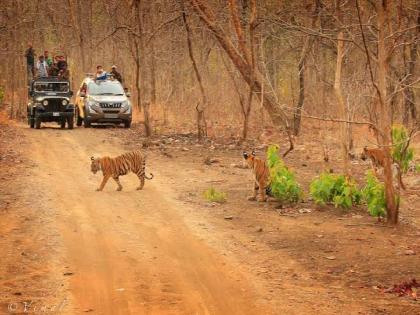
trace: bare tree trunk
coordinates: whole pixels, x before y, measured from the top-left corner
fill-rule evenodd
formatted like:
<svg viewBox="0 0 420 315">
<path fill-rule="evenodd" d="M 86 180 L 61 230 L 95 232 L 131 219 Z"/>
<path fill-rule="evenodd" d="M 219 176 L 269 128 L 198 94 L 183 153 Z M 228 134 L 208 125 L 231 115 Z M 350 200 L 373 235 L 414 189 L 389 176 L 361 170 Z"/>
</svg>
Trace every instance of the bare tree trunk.
<svg viewBox="0 0 420 315">
<path fill-rule="evenodd" d="M 156 104 L 157 97 L 156 92 L 156 61 L 155 50 L 153 40 L 151 44 L 150 59 L 150 68 L 151 74 L 150 72 L 151 78 L 151 92 L 150 90 L 151 98 L 151 102 L 152 104 Z"/>
<path fill-rule="evenodd" d="M 141 84 L 140 80 L 141 72 L 141 68 L 140 61 L 138 55 L 137 56 L 137 57 L 135 60 L 135 66 L 136 64 L 135 71 L 135 82 L 137 107 L 140 112 L 141 112 L 142 106 L 141 107 L 142 102 L 141 93 Z M 139 55 L 138 48 L 138 43 L 135 43 L 136 49 L 137 55 L 138 53 Z"/>
<path fill-rule="evenodd" d="M 254 89 L 253 85 L 254 79 L 253 79 L 255 71 L 255 40 L 254 33 L 256 25 L 256 0 L 251 0 L 251 12 L 249 24 L 250 50 L 251 74 L 251 80 L 252 84 L 249 87 L 249 93 L 247 106 L 244 110 L 244 116 L 243 137 L 242 135 L 243 141 L 247 139 L 248 132 L 249 122 L 253 97 L 253 89 Z"/>
<path fill-rule="evenodd" d="M 81 0 L 68 0 L 70 18 L 73 30 L 76 33 L 79 52 L 80 62 L 82 72 L 86 71 L 84 44 L 84 35 L 82 29 L 82 13 L 83 13 Z M 77 2 L 74 4 L 73 6 L 73 2 Z"/>
<path fill-rule="evenodd" d="M 389 58 L 391 51 L 389 43 L 390 39 L 388 38 L 390 30 L 389 24 L 390 22 L 390 5 L 389 0 L 383 0 L 378 6 L 378 28 L 379 32 L 378 41 L 378 89 L 377 112 L 380 116 L 378 123 L 380 133 L 379 138 L 383 151 L 385 157 L 384 162 L 385 194 L 387 214 L 387 219 L 390 224 L 398 224 L 398 196 L 393 185 L 392 160 L 389 149 L 392 144 L 391 133 L 391 128 L 392 124 L 391 115 L 387 92 L 387 78 L 389 74 Z"/>
<path fill-rule="evenodd" d="M 300 131 L 301 119 L 301 114 L 304 103 L 305 91 L 305 86 L 304 82 L 305 74 L 304 68 L 305 70 L 305 62 L 307 53 L 305 53 L 306 47 L 304 47 L 303 50 L 302 55 L 303 53 L 301 60 L 300 60 L 298 65 L 299 81 L 299 96 L 297 104 L 294 115 L 293 128 L 294 135 L 296 136 L 298 135 Z M 303 45 L 306 46 L 307 44 Z"/>
<path fill-rule="evenodd" d="M 249 117 L 251 106 L 250 108 L 250 104 L 252 101 L 252 96 L 253 94 L 251 89 L 250 89 L 248 97 L 248 107 L 245 103 L 245 98 L 242 93 L 240 88 L 237 83 L 235 77 L 232 73 L 232 69 L 229 66 L 225 59 L 221 56 L 227 72 L 232 82 L 236 92 L 237 93 L 241 111 L 243 116 L 243 120 L 242 125 L 243 125 L 242 134 L 242 138 L 246 140 L 248 133 Z"/>
<path fill-rule="evenodd" d="M 301 56 L 298 64 L 299 84 L 299 96 L 297 104 L 294 115 L 293 128 L 294 135 L 296 136 L 300 133 L 301 119 L 301 115 L 302 109 L 304 105 L 305 91 L 305 68 L 307 57 L 310 51 L 314 41 L 314 36 L 308 35 L 302 48 Z M 311 26 L 313 30 L 315 27 L 320 8 L 321 8 L 321 0 L 315 0 L 315 8 L 313 13 Z"/>
<path fill-rule="evenodd" d="M 410 117 L 416 124 L 417 117 L 417 113 L 415 101 L 415 96 L 412 85 L 415 80 L 415 69 L 417 58 L 419 41 L 420 39 L 420 12 L 419 10 L 417 18 L 417 25 L 413 42 L 410 48 L 410 54 L 408 63 L 406 66 L 406 74 L 407 78 L 406 83 L 407 87 L 403 90 L 404 100 L 404 109 L 403 120 L 405 125 L 408 125 Z M 418 6 L 420 10 L 420 3 Z"/>
<path fill-rule="evenodd" d="M 135 54 L 134 59 L 136 63 L 136 80 L 137 96 L 138 106 L 143 109 L 145 132 L 147 137 L 150 137 L 152 134 L 152 129 L 150 119 L 150 111 L 149 113 L 150 103 L 148 102 L 142 102 L 142 98 L 141 94 L 142 90 L 141 88 L 145 86 L 144 75 L 142 75 L 142 61 L 144 58 L 144 49 L 143 26 L 143 22 L 141 14 L 142 10 L 142 0 L 133 0 L 134 10 L 134 14 L 137 33 L 141 36 L 133 36 L 134 43 L 135 47 Z"/>
<path fill-rule="evenodd" d="M 342 65 L 344 54 L 344 35 L 341 29 L 338 34 L 337 41 L 337 53 L 336 66 L 334 86 L 334 90 L 338 105 L 339 118 L 345 120 L 349 117 L 346 112 L 346 106 L 343 97 L 341 87 Z M 343 161 L 343 170 L 346 175 L 350 176 L 349 160 L 349 156 L 347 140 L 348 140 L 346 123 L 340 124 L 341 138 L 342 155 Z M 340 6 L 342 1 L 337 1 L 337 17 L 341 24 L 342 21 L 341 10 Z"/>
<path fill-rule="evenodd" d="M 202 98 L 201 103 L 198 103 L 196 107 L 197 115 L 197 125 L 198 139 L 200 140 L 207 135 L 207 130 L 205 116 L 205 109 L 207 105 L 207 98 L 202 81 L 202 80 L 194 55 L 192 46 L 191 35 L 191 31 L 188 22 L 186 14 L 183 0 L 178 0 L 182 11 L 182 16 L 187 35 L 187 42 L 189 55 L 196 77 L 200 90 Z"/>
<path fill-rule="evenodd" d="M 151 136 L 153 132 L 152 127 L 150 121 L 150 103 L 148 102 L 143 102 L 144 112 L 144 121 L 146 136 L 149 137 Z"/>
<path fill-rule="evenodd" d="M 262 85 L 263 79 L 258 70 L 256 70 L 252 79 L 251 74 L 251 65 L 247 63 L 245 57 L 241 56 L 229 37 L 215 19 L 215 16 L 211 9 L 201 0 L 189 0 L 191 3 L 195 11 L 200 18 L 217 39 L 220 45 L 225 51 L 244 79 L 249 85 L 252 85 L 256 94 L 263 99 L 263 104 L 274 124 L 278 126 L 283 126 L 287 132 L 290 132 L 288 118 L 284 111 L 280 108 L 275 99 L 270 93 L 266 92 L 262 93 Z"/>
</svg>

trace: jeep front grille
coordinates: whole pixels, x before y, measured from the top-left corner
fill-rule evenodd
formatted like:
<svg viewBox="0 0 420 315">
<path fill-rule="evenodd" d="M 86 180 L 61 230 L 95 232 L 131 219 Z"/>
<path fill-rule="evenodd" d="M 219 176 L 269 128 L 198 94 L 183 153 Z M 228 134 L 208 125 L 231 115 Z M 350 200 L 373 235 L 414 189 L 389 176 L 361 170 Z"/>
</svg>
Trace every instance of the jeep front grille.
<svg viewBox="0 0 420 315">
<path fill-rule="evenodd" d="M 48 99 L 48 104 L 49 105 L 45 106 L 45 110 L 49 112 L 59 112 L 64 111 L 64 106 L 62 106 L 62 100 L 60 99 Z"/>
<path fill-rule="evenodd" d="M 103 108 L 121 108 L 121 105 L 123 104 L 119 103 L 100 103 L 100 107 Z"/>
</svg>

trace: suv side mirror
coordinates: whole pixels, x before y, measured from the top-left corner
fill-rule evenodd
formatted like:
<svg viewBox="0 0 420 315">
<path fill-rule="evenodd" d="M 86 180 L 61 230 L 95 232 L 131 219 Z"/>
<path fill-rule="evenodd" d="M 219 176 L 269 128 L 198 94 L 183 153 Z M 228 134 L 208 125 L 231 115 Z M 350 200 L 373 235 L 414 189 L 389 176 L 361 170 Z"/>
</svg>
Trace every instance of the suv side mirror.
<svg viewBox="0 0 420 315">
<path fill-rule="evenodd" d="M 86 93 L 84 92 L 80 92 L 79 95 L 79 97 L 85 97 L 86 95 Z"/>
<path fill-rule="evenodd" d="M 74 95 L 73 91 L 69 91 L 70 98 L 71 97 Z"/>
<path fill-rule="evenodd" d="M 33 96 L 33 92 L 29 89 L 28 90 L 28 97 L 32 97 Z"/>
<path fill-rule="evenodd" d="M 126 96 L 129 97 L 131 97 L 131 93 L 130 92 L 126 92 Z"/>
</svg>

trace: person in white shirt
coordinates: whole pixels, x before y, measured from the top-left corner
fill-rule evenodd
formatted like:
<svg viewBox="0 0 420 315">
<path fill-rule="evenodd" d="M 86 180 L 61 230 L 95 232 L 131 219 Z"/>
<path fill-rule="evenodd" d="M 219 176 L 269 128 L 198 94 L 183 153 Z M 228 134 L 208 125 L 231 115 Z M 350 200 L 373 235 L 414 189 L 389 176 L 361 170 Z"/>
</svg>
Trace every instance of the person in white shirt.
<svg viewBox="0 0 420 315">
<path fill-rule="evenodd" d="M 40 55 L 38 60 L 36 66 L 38 77 L 48 77 L 48 66 L 43 55 Z"/>
</svg>

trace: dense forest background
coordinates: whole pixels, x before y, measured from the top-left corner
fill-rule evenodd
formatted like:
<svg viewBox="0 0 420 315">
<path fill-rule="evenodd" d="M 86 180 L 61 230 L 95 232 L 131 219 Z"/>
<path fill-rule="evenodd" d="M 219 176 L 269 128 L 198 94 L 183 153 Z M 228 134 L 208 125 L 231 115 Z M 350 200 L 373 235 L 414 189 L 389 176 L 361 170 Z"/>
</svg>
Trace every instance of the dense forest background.
<svg viewBox="0 0 420 315">
<path fill-rule="evenodd" d="M 0 12 L 0 85 L 4 93 L 4 100 L 11 117 L 24 117 L 27 96 L 25 78 L 26 74 L 24 53 L 28 43 L 32 43 L 38 55 L 47 49 L 51 55 L 65 53 L 70 65 L 73 90 L 76 91 L 85 73 L 95 71 L 96 65 L 101 64 L 108 70 L 115 63 L 124 76 L 125 84 L 132 93 L 132 102 L 142 113 L 146 111 L 150 132 L 157 132 L 162 125 L 195 132 L 198 119 L 205 119 L 201 133 L 215 134 L 219 128 L 236 136 L 248 136 L 242 129 L 243 125 L 259 129 L 272 124 L 281 127 L 284 123 L 297 134 L 300 128 L 300 116 L 313 117 L 309 121 L 340 118 L 346 120 L 373 121 L 376 83 L 379 77 L 378 59 L 380 30 L 378 15 L 383 2 L 387 2 L 387 15 L 385 41 L 388 41 L 386 61 L 389 65 L 386 70 L 387 100 L 393 121 L 409 123 L 417 120 L 418 78 L 418 49 L 420 6 L 417 0 L 383 1 L 306 0 L 302 1 L 240 1 L 126 0 L 91 0 L 41 1 L 3 0 Z M 244 71 L 256 79 L 252 86 Z M 236 53 L 244 63 L 234 60 Z M 281 121 L 272 118 L 277 115 L 283 116 Z"/>
</svg>

